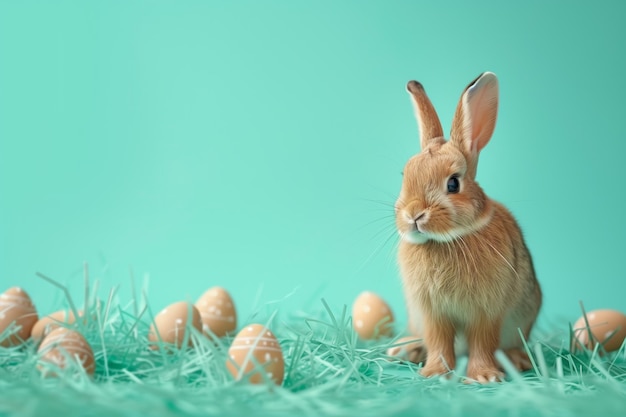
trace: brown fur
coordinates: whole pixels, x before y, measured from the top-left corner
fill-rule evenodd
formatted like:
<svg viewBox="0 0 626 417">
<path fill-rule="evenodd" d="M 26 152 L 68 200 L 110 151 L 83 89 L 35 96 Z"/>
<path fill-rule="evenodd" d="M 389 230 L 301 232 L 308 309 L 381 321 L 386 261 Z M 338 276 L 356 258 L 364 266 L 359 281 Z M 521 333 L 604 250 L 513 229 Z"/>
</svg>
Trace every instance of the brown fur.
<svg viewBox="0 0 626 417">
<path fill-rule="evenodd" d="M 536 279 L 531 257 L 515 219 L 504 206 L 488 198 L 475 179 L 479 151 L 488 143 L 494 128 L 497 109 L 497 81 L 493 74 L 487 73 L 469 84 L 462 96 L 454 118 L 451 141 L 429 136 L 441 131 L 438 118 L 421 85 L 410 82 L 408 88 L 413 97 L 420 127 L 422 151 L 407 162 L 400 194 L 396 204 L 396 225 L 402 238 L 399 248 L 399 261 L 412 331 L 422 338 L 427 352 L 426 365 L 421 369 L 424 376 L 443 374 L 455 367 L 455 341 L 466 339 L 469 350 L 468 378 L 485 383 L 502 377 L 493 353 L 499 348 L 503 349 L 521 369 L 527 365 L 527 358 L 522 351 L 522 341 L 517 332 L 518 327 L 528 337 L 541 305 L 541 290 Z M 460 193 L 448 193 L 446 183 L 454 175 L 459 178 Z"/>
</svg>

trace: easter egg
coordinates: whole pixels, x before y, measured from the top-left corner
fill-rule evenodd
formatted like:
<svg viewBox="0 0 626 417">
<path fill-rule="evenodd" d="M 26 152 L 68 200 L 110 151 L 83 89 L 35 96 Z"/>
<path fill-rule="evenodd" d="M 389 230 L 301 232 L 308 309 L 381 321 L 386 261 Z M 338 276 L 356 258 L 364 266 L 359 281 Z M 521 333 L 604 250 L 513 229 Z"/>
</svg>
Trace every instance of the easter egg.
<svg viewBox="0 0 626 417">
<path fill-rule="evenodd" d="M 38 315 L 29 295 L 22 289 L 18 287 L 13 287 L 0 294 L 0 335 L 13 325 L 18 329 L 8 337 L 0 341 L 0 345 L 5 347 L 18 345 L 27 340 L 30 336 L 31 330 L 38 319 Z"/>
<path fill-rule="evenodd" d="M 604 310 L 597 310 L 586 313 L 587 320 L 590 328 L 586 328 L 585 317 L 581 317 L 574 325 L 574 335 L 577 341 L 582 345 L 590 349 L 594 348 L 596 342 L 602 343 L 604 349 L 608 352 L 614 351 L 620 348 L 626 337 L 626 315 L 616 310 L 602 309 Z M 588 337 L 590 330 L 593 338 Z"/>
<path fill-rule="evenodd" d="M 32 328 L 31 333 L 31 337 L 34 341 L 38 342 L 44 338 L 49 332 L 59 327 L 61 323 L 71 324 L 75 322 L 75 317 L 73 311 L 60 310 L 39 319 Z M 79 310 L 79 316 L 81 313 Z"/>
<path fill-rule="evenodd" d="M 205 332 L 209 331 L 218 337 L 222 337 L 236 330 L 237 320 L 236 312 L 233 301 L 229 293 L 224 289 L 220 287 L 213 287 L 206 291 L 198 300 L 195 304 L 200 313 L 202 321 L 202 327 Z"/>
<path fill-rule="evenodd" d="M 61 369 L 66 369 L 72 366 L 81 366 L 87 374 L 93 375 L 95 369 L 94 354 L 92 348 L 83 336 L 76 331 L 62 327 L 58 327 L 47 334 L 44 338 L 38 350 L 40 357 L 40 368 L 46 375 L 51 376 L 57 375 L 55 371 L 44 364 L 51 364 Z"/>
<path fill-rule="evenodd" d="M 196 307 L 187 301 L 182 301 L 171 304 L 155 316 L 154 321 L 151 326 L 148 338 L 150 342 L 154 342 L 151 346 L 152 349 L 157 349 L 159 340 L 166 344 L 172 344 L 179 348 L 181 347 L 186 336 L 187 325 L 201 331 L 202 327 L 200 314 Z M 188 346 L 193 344 L 191 335 L 187 335 L 188 339 Z"/>
<path fill-rule="evenodd" d="M 384 300 L 377 295 L 369 291 L 365 291 L 358 296 L 353 304 L 352 315 L 354 331 L 363 339 L 376 339 L 382 336 L 391 336 L 393 332 L 393 323 L 394 319 L 392 311 Z"/>
<path fill-rule="evenodd" d="M 233 340 L 232 344 L 229 349 L 229 359 L 227 362 L 227 368 L 234 378 L 238 380 L 247 377 L 250 383 L 256 384 L 261 383 L 265 380 L 264 376 L 278 385 L 282 384 L 284 376 L 284 360 L 281 347 L 278 341 L 269 329 L 262 325 L 258 324 L 250 324 L 241 330 Z"/>
</svg>

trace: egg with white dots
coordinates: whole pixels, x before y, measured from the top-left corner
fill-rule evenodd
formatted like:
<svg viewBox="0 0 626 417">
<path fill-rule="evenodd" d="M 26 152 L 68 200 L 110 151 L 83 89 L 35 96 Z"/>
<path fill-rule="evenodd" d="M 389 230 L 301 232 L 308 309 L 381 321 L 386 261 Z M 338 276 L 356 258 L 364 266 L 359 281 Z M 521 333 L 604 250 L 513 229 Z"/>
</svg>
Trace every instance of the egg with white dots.
<svg viewBox="0 0 626 417">
<path fill-rule="evenodd" d="M 39 368 L 45 376 L 57 376 L 57 369 L 66 370 L 72 369 L 75 370 L 83 369 L 86 374 L 93 375 L 96 367 L 93 350 L 83 335 L 76 331 L 62 327 L 58 327 L 50 332 L 44 337 L 38 350 L 40 356 L 39 363 Z"/>
<path fill-rule="evenodd" d="M 355 300 L 353 304 L 352 315 L 352 320 L 353 328 L 360 337 L 365 340 L 375 339 L 392 336 L 393 332 L 394 315 L 388 304 L 380 297 L 374 293 L 369 291 L 364 291 Z"/>
<path fill-rule="evenodd" d="M 227 368 L 236 380 L 240 380 L 244 379 L 253 384 L 258 384 L 267 381 L 272 381 L 277 385 L 281 385 L 284 378 L 284 359 L 281 347 L 276 337 L 267 327 L 260 324 L 250 324 L 242 329 L 233 340 L 228 352 Z"/>
<path fill-rule="evenodd" d="M 223 287 L 214 287 L 207 290 L 195 303 L 195 307 L 199 310 L 201 317 L 203 331 L 208 334 L 211 333 L 218 337 L 222 337 L 232 333 L 236 330 L 237 322 L 237 318 L 236 311 L 233 300 L 229 293 Z"/>
<path fill-rule="evenodd" d="M 586 316 L 580 317 L 573 327 L 574 335 L 573 343 L 575 349 L 583 347 L 593 350 L 596 344 L 600 342 L 604 351 L 609 352 L 616 351 L 620 349 L 626 338 L 626 316 L 621 311 L 606 309 L 602 309 L 588 312 Z"/>
<path fill-rule="evenodd" d="M 193 344 L 193 340 L 192 336 L 188 330 L 193 327 L 200 333 L 202 328 L 200 313 L 197 308 L 189 302 L 181 301 L 172 304 L 165 308 L 155 316 L 149 332 L 148 339 L 151 343 L 150 348 L 154 350 L 159 348 L 160 342 L 165 345 L 175 345 L 178 349 L 182 347 L 187 337 L 189 347 Z"/>
<path fill-rule="evenodd" d="M 38 320 L 38 315 L 30 297 L 26 291 L 19 287 L 13 287 L 8 289 L 0 295 L 0 336 L 5 332 L 6 337 L 0 340 L 0 346 L 6 347 L 20 345 L 29 339 L 32 328 Z"/>
</svg>

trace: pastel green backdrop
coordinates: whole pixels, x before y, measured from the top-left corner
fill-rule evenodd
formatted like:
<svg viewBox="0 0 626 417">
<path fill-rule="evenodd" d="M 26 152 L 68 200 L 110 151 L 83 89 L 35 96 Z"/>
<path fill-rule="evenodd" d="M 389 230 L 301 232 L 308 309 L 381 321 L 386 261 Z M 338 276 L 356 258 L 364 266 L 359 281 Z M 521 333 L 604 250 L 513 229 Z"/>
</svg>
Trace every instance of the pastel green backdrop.
<svg viewBox="0 0 626 417">
<path fill-rule="evenodd" d="M 148 272 L 150 305 L 155 310 L 180 299 L 195 299 L 209 286 L 222 285 L 231 291 L 241 316 L 252 313 L 255 298 L 264 303 L 291 296 L 279 306 L 282 311 L 320 309 L 322 296 L 334 308 L 349 305 L 358 293 L 369 288 L 387 299 L 401 322 L 405 320 L 402 293 L 396 265 L 391 206 L 400 185 L 402 165 L 418 149 L 417 128 L 404 84 L 414 78 L 424 83 L 447 129 L 464 85 L 485 69 L 498 73 L 501 90 L 500 113 L 494 137 L 480 159 L 478 180 L 490 196 L 509 205 L 525 231 L 545 294 L 543 322 L 577 319 L 581 299 L 588 309 L 604 307 L 625 310 L 623 194 L 626 49 L 625 2 L 599 2 L 267 1 L 92 2 L 2 1 L 0 5 L 0 287 L 23 285 L 43 312 L 60 305 L 62 296 L 34 273 L 38 271 L 66 284 L 80 300 L 83 262 L 88 262 L 93 278 L 101 278 L 102 297 L 119 284 L 121 300 L 129 300 L 131 267 L 138 285 Z"/>
</svg>

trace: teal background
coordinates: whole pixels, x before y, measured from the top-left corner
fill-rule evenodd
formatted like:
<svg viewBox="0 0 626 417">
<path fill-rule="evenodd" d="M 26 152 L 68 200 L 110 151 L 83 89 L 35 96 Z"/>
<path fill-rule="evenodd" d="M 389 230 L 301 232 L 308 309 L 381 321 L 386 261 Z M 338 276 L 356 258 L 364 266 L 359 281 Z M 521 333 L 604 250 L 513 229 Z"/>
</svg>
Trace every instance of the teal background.
<svg viewBox="0 0 626 417">
<path fill-rule="evenodd" d="M 83 261 L 89 264 L 92 278 L 100 278 L 103 298 L 117 284 L 123 299 L 129 300 L 131 268 L 138 287 L 149 273 L 149 300 L 154 310 L 184 298 L 196 299 L 209 286 L 222 285 L 231 291 L 242 318 L 253 312 L 256 299 L 262 304 L 289 296 L 280 306 L 282 311 L 321 308 L 320 297 L 339 309 L 364 289 L 374 290 L 389 302 L 401 322 L 405 320 L 402 294 L 395 261 L 392 209 L 405 161 L 418 150 L 417 128 L 404 84 L 412 78 L 424 83 L 447 131 L 462 88 L 483 70 L 496 71 L 501 82 L 500 112 L 494 138 L 482 154 L 477 178 L 490 197 L 503 202 L 515 213 L 525 232 L 546 297 L 541 321 L 576 320 L 581 299 L 588 309 L 604 307 L 625 310 L 623 190 L 626 71 L 626 2 L 574 2 L 288 1 L 68 2 L 1 1 L 0 6 L 0 287 L 23 285 L 43 312 L 59 306 L 61 295 L 34 274 L 37 270 L 67 285 L 79 300 L 82 292 Z"/>
</svg>

